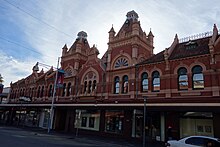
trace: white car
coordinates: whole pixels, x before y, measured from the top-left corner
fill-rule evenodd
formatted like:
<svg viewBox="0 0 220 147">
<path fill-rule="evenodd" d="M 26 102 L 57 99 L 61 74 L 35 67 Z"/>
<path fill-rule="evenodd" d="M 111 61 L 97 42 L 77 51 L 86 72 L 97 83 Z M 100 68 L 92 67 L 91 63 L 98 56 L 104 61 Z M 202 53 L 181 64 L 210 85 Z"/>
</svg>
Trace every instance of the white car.
<svg viewBox="0 0 220 147">
<path fill-rule="evenodd" d="M 181 139 L 177 141 L 178 140 L 170 140 L 164 145 L 167 147 L 220 147 L 220 140 L 216 138 L 205 136 L 188 136 L 190 137 L 186 137 Z"/>
</svg>

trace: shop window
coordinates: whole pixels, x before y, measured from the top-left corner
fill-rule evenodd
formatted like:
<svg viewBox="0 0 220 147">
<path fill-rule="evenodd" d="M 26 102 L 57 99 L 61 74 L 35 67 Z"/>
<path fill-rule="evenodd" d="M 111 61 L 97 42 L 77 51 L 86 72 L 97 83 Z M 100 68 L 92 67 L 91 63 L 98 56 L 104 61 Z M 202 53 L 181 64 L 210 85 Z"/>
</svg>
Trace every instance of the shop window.
<svg viewBox="0 0 220 147">
<path fill-rule="evenodd" d="M 178 89 L 181 90 L 187 90 L 188 88 L 188 80 L 187 73 L 187 69 L 183 67 L 181 67 L 178 71 Z"/>
<path fill-rule="evenodd" d="M 118 75 L 116 78 L 115 76 L 114 83 L 114 92 L 115 94 L 119 94 L 120 88 L 119 79 Z"/>
<path fill-rule="evenodd" d="M 128 93 L 128 76 L 126 75 L 124 77 L 123 75 L 123 80 L 122 87 L 123 85 L 122 89 L 122 93 Z"/>
<path fill-rule="evenodd" d="M 78 128 L 82 129 L 87 130 L 99 131 L 100 127 L 100 110 L 86 110 L 76 109 L 75 123 L 75 127 Z"/>
<path fill-rule="evenodd" d="M 86 127 L 87 125 L 87 117 L 82 117 L 81 127 Z"/>
<path fill-rule="evenodd" d="M 67 96 L 70 96 L 71 92 L 71 83 L 69 81 L 67 88 Z"/>
<path fill-rule="evenodd" d="M 123 111 L 119 111 L 115 110 L 116 111 L 112 110 L 107 111 L 109 110 L 107 110 L 105 114 L 105 120 L 106 120 L 105 124 L 105 128 L 106 132 L 121 133 L 122 133 L 123 129 L 123 123 L 124 115 Z"/>
<path fill-rule="evenodd" d="M 63 89 L 62 96 L 65 96 L 66 92 L 66 83 L 63 84 Z"/>
<path fill-rule="evenodd" d="M 192 69 L 192 79 L 193 89 L 204 89 L 204 80 L 202 71 L 203 71 L 201 66 L 197 65 L 198 66 L 194 66 Z"/>
<path fill-rule="evenodd" d="M 156 91 L 154 92 L 160 91 L 160 75 L 158 71 L 154 71 L 152 74 L 152 91 Z"/>
<path fill-rule="evenodd" d="M 95 122 L 95 117 L 89 117 L 89 126 L 90 128 L 94 128 Z"/>
<path fill-rule="evenodd" d="M 141 82 L 142 86 L 141 84 L 142 92 L 147 92 L 148 90 L 148 75 L 145 71 L 141 76 Z"/>
</svg>

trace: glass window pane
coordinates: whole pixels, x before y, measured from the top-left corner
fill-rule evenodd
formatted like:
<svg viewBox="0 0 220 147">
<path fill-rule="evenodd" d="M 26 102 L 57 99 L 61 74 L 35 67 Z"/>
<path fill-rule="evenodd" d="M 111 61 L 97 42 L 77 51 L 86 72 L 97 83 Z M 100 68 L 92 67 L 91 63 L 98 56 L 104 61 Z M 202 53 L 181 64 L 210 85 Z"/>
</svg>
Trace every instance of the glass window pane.
<svg viewBox="0 0 220 147">
<path fill-rule="evenodd" d="M 178 71 L 178 75 L 183 75 L 187 74 L 187 72 L 186 68 L 180 68 Z"/>
<path fill-rule="evenodd" d="M 199 80 L 203 80 L 203 74 L 201 73 L 199 74 L 194 74 L 193 77 L 194 82 L 195 81 Z"/>
<path fill-rule="evenodd" d="M 154 77 L 153 82 L 154 85 L 160 83 L 160 78 L 155 78 Z"/>
<path fill-rule="evenodd" d="M 179 89 L 181 90 L 188 89 L 188 82 L 180 82 L 179 85 Z"/>
<path fill-rule="evenodd" d="M 179 77 L 179 81 L 188 81 L 187 75 L 180 75 Z"/>
<path fill-rule="evenodd" d="M 155 84 L 154 87 L 154 91 L 159 91 L 160 89 L 160 84 Z"/>
<path fill-rule="evenodd" d="M 195 89 L 199 89 L 204 88 L 204 81 L 194 81 L 194 87 Z"/>
<path fill-rule="evenodd" d="M 143 91 L 147 91 L 148 89 L 148 80 L 146 79 L 145 78 L 142 82 L 142 87 Z"/>
<path fill-rule="evenodd" d="M 106 110 L 105 117 L 105 131 L 110 132 L 118 133 L 122 133 L 123 129 L 123 121 L 124 115 L 123 111 L 113 110 Z"/>
<path fill-rule="evenodd" d="M 202 71 L 202 67 L 200 66 L 195 66 L 192 70 L 192 71 L 194 74 L 197 73 L 201 73 Z"/>
</svg>

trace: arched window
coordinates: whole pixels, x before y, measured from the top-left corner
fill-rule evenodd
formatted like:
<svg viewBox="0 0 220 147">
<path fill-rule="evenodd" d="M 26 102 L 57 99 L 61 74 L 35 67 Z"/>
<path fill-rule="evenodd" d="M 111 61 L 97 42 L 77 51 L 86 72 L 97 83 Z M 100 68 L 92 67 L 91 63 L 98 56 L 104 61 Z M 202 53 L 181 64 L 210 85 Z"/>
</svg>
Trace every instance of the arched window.
<svg viewBox="0 0 220 147">
<path fill-rule="evenodd" d="M 123 77 L 122 89 L 122 93 L 128 93 L 128 76 L 126 75 L 124 76 Z"/>
<path fill-rule="evenodd" d="M 84 94 L 88 93 L 92 93 L 96 88 L 97 82 L 97 76 L 95 72 L 91 71 L 87 73 L 84 78 Z"/>
<path fill-rule="evenodd" d="M 44 93 L 44 87 L 43 85 L 41 89 L 41 93 L 40 97 L 43 97 Z"/>
<path fill-rule="evenodd" d="M 141 76 L 141 86 L 142 92 L 144 92 L 148 91 L 148 75 L 145 71 Z"/>
<path fill-rule="evenodd" d="M 178 74 L 178 89 L 181 90 L 187 90 L 188 88 L 188 80 L 187 73 L 187 69 L 183 67 L 181 67 L 180 69 L 179 67 Z"/>
<path fill-rule="evenodd" d="M 22 97 L 23 96 L 25 96 L 25 89 L 23 89 Z"/>
<path fill-rule="evenodd" d="M 48 97 L 51 97 L 53 94 L 52 85 L 49 86 Z"/>
<path fill-rule="evenodd" d="M 116 78 L 115 76 L 114 83 L 114 92 L 115 94 L 119 94 L 120 88 L 119 80 L 120 82 L 120 80 L 118 76 Z"/>
<path fill-rule="evenodd" d="M 128 60 L 126 58 L 122 57 L 118 59 L 117 59 L 115 64 L 115 68 L 126 67 L 128 66 Z"/>
<path fill-rule="evenodd" d="M 31 94 L 31 88 L 29 88 L 28 95 L 29 93 L 29 97 L 33 96 Z"/>
<path fill-rule="evenodd" d="M 96 80 L 94 80 L 93 83 L 93 90 L 97 90 L 96 89 L 97 84 L 96 86 Z"/>
<path fill-rule="evenodd" d="M 20 89 L 19 97 L 20 96 L 22 96 L 22 89 Z"/>
<path fill-rule="evenodd" d="M 88 93 L 91 93 L 92 91 L 92 81 L 89 81 L 88 88 Z"/>
<path fill-rule="evenodd" d="M 87 81 L 85 81 L 84 84 L 84 93 L 88 92 L 87 91 Z"/>
<path fill-rule="evenodd" d="M 41 97 L 40 96 L 41 87 L 39 85 L 37 93 L 37 98 Z"/>
<path fill-rule="evenodd" d="M 32 88 L 31 91 L 31 97 L 34 97 L 34 88 Z"/>
<path fill-rule="evenodd" d="M 198 65 L 196 67 L 195 65 L 192 69 L 192 83 L 193 87 L 191 88 L 196 89 L 203 89 L 204 87 L 204 79 L 202 71 L 203 71 L 202 67 Z"/>
<path fill-rule="evenodd" d="M 160 91 L 160 75 L 158 71 L 154 71 L 152 74 L 152 91 Z"/>
<path fill-rule="evenodd" d="M 71 92 L 71 83 L 69 81 L 67 88 L 67 96 L 70 96 Z"/>
<path fill-rule="evenodd" d="M 66 83 L 64 83 L 63 86 L 63 91 L 62 96 L 65 96 L 66 92 Z"/>
</svg>

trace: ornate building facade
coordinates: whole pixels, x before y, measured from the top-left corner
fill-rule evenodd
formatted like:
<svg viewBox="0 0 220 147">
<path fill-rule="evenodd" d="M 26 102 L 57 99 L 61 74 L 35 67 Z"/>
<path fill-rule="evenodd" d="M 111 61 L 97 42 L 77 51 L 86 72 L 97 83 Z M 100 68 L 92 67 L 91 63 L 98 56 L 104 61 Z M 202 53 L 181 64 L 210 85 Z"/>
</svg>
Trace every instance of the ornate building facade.
<svg viewBox="0 0 220 147">
<path fill-rule="evenodd" d="M 167 137 L 167 129 L 170 125 L 173 129 L 173 137 L 177 139 L 189 135 L 204 135 L 220 137 L 220 130 L 218 126 L 220 119 L 220 39 L 217 27 L 214 25 L 212 32 L 202 34 L 188 38 L 180 39 L 176 35 L 173 42 L 170 47 L 157 54 L 153 54 L 154 44 L 154 36 L 151 31 L 147 34 L 142 30 L 138 15 L 134 10 L 127 13 L 125 21 L 117 34 L 112 26 L 109 32 L 108 48 L 101 59 L 98 58 L 99 51 L 94 45 L 90 47 L 87 37 L 87 33 L 83 31 L 79 32 L 75 41 L 69 48 L 66 44 L 62 49 L 61 68 L 65 71 L 64 78 L 64 82 L 62 87 L 56 87 L 55 97 L 53 97 L 53 90 L 57 71 L 52 68 L 45 72 L 43 70 L 39 72 L 33 68 L 32 74 L 25 78 L 11 84 L 11 89 L 9 103 L 1 106 L 6 107 L 7 122 L 13 124 L 18 124 L 22 122 L 26 125 L 47 128 L 52 98 L 54 98 L 54 112 L 52 126 L 53 129 L 79 133 L 88 133 L 129 138 L 142 138 L 143 130 L 146 129 L 146 138 L 161 141 L 165 141 Z M 144 106 L 147 110 L 145 117 L 143 112 Z M 146 108 L 144 104 L 144 98 L 148 99 L 147 100 Z M 143 124 L 143 119 L 146 118 L 146 125 Z M 22 98 L 28 98 L 28 101 L 23 101 Z"/>
</svg>

